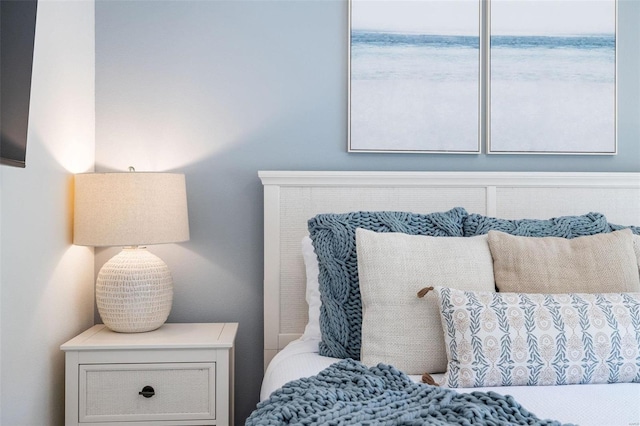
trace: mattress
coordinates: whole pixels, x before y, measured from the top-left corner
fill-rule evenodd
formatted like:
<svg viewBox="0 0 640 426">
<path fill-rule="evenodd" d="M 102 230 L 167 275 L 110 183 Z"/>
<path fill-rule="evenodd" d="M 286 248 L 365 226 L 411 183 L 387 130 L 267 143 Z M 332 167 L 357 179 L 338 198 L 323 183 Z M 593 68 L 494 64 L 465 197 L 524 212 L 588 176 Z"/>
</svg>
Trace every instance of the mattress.
<svg viewBox="0 0 640 426">
<path fill-rule="evenodd" d="M 458 392 L 492 391 L 513 396 L 519 403 L 540 418 L 557 420 L 564 423 L 571 423 L 583 426 L 640 426 L 640 383 L 620 383 L 618 384 L 599 384 L 556 386 L 528 386 L 492 387 L 465 389 L 454 389 Z M 274 357 L 266 370 L 261 389 L 261 400 L 267 399 L 272 392 L 292 380 L 315 375 L 339 359 L 325 357 L 318 354 L 318 339 L 300 339 L 290 343 Z M 416 382 L 420 381 L 420 376 L 409 376 Z M 435 380 L 439 380 L 441 376 L 433 375 Z"/>
</svg>

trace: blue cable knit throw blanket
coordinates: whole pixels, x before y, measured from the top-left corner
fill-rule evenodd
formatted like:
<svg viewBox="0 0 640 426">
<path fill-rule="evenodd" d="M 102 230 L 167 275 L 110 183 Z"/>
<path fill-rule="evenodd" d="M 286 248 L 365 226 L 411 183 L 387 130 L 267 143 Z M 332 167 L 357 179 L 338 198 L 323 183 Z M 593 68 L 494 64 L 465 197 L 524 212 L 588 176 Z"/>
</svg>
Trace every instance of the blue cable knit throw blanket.
<svg viewBox="0 0 640 426">
<path fill-rule="evenodd" d="M 580 216 L 567 216 L 542 220 L 532 219 L 508 220 L 467 213 L 464 208 L 458 207 L 449 211 L 429 214 L 417 214 L 405 212 L 355 212 L 343 214 L 320 214 L 309 220 L 308 228 L 319 263 L 319 287 L 321 295 L 320 326 L 322 334 L 319 350 L 320 355 L 341 358 L 360 359 L 362 312 L 357 265 L 357 256 L 355 244 L 355 228 L 361 228 L 378 232 L 400 232 L 413 235 L 448 236 L 472 236 L 485 234 L 490 230 L 499 230 L 514 235 L 539 237 L 552 236 L 568 238 L 611 232 L 626 227 L 608 223 L 604 215 L 595 212 Z M 631 231 L 640 235 L 640 227 L 630 226 Z"/>
<path fill-rule="evenodd" d="M 410 378 L 393 367 L 383 364 L 370 368 L 348 358 L 330 366 L 315 376 L 292 381 L 273 393 L 268 400 L 259 403 L 256 409 L 246 421 L 246 426 L 295 424 L 314 425 L 353 425 L 357 424 L 372 425 L 561 425 L 555 421 L 539 419 L 520 405 L 510 396 L 505 396 L 492 392 L 473 392 L 469 394 L 458 393 L 453 390 L 412 382 Z"/>
<path fill-rule="evenodd" d="M 463 219 L 468 215 L 464 208 L 455 208 L 447 212 L 426 214 L 418 214 L 403 212 L 354 212 L 343 214 L 321 214 L 309 220 L 308 228 L 319 262 L 319 286 L 321 297 L 320 325 L 322 333 L 319 354 L 332 357 L 360 359 L 362 311 L 357 266 L 357 256 L 355 244 L 355 229 L 360 228 L 378 232 L 399 232 L 414 235 L 447 236 L 463 236 Z"/>
</svg>

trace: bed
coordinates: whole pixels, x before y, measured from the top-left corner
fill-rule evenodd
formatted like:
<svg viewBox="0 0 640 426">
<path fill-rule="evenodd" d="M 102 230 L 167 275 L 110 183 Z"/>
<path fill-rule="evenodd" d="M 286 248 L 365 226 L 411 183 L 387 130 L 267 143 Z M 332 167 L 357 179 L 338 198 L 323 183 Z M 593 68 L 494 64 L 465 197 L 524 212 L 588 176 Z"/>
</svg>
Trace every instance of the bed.
<svg viewBox="0 0 640 426">
<path fill-rule="evenodd" d="M 392 267 L 379 271 L 380 258 L 390 257 L 388 247 L 409 247 L 438 244 L 448 241 L 459 241 L 464 246 L 438 247 L 438 251 L 455 250 L 486 256 L 486 246 L 493 248 L 505 244 L 505 253 L 511 253 L 524 241 L 528 244 L 531 239 L 529 233 L 540 231 L 540 226 L 553 228 L 554 232 L 566 232 L 565 238 L 558 238 L 560 253 L 567 248 L 561 244 L 573 244 L 587 239 L 575 238 L 588 235 L 589 247 L 609 245 L 611 239 L 595 241 L 594 237 L 615 238 L 633 243 L 631 259 L 626 245 L 620 256 L 624 257 L 623 266 L 614 268 L 616 273 L 625 269 L 627 275 L 615 278 L 607 269 L 607 282 L 618 279 L 627 284 L 634 279 L 624 294 L 637 294 L 638 260 L 640 256 L 640 229 L 631 225 L 640 225 L 640 173 L 530 173 L 508 172 L 362 172 L 260 171 L 259 175 L 264 187 L 264 351 L 265 373 L 259 407 L 249 420 L 260 425 L 260 414 L 269 411 L 270 400 L 279 397 L 282 405 L 283 388 L 292 389 L 301 385 L 306 386 L 322 372 L 336 373 L 335 368 L 347 369 L 352 372 L 361 368 L 375 368 L 380 360 L 384 372 L 376 370 L 375 375 L 388 374 L 387 365 L 395 372 L 394 363 L 384 362 L 390 359 L 403 367 L 397 369 L 415 384 L 424 380 L 413 360 L 389 352 L 406 343 L 406 336 L 396 342 L 397 335 L 406 335 L 403 324 L 413 321 L 416 311 L 409 311 L 409 320 L 400 314 L 384 318 L 384 312 L 374 313 L 376 306 L 396 297 L 378 289 L 380 282 L 405 273 Z M 570 366 L 546 383 L 541 370 L 536 387 L 510 377 L 502 370 L 492 376 L 490 367 L 481 376 L 465 381 L 464 374 L 456 375 L 450 372 L 461 365 L 445 361 L 446 368 L 429 366 L 431 373 L 426 377 L 438 383 L 457 385 L 452 389 L 467 401 L 478 392 L 485 392 L 493 398 L 512 396 L 524 413 L 534 413 L 537 419 L 552 419 L 561 423 L 587 425 L 640 425 L 640 352 L 640 332 L 636 299 L 624 299 L 614 303 L 629 309 L 624 321 L 604 319 L 615 335 L 608 345 L 620 346 L 632 363 L 618 362 L 615 373 L 587 384 L 570 384 L 584 382 L 584 371 L 572 381 Z M 383 220 L 401 221 L 400 230 L 383 233 L 358 230 L 358 241 L 376 249 L 358 251 L 358 266 L 363 284 L 362 302 L 363 320 L 356 318 L 361 328 L 358 332 L 338 330 L 336 341 L 320 332 L 318 321 L 320 306 L 318 290 L 308 288 L 308 275 L 314 275 L 309 249 L 308 235 L 311 226 L 322 228 L 323 224 L 309 223 L 310 219 L 327 214 L 341 217 L 355 213 L 360 223 L 369 223 L 372 219 L 361 212 L 404 212 Z M 494 300 L 483 291 L 461 288 L 450 294 L 447 288 L 436 287 L 427 295 L 442 307 L 458 296 L 481 302 L 486 299 L 488 304 L 482 309 L 472 309 L 468 312 L 473 318 L 474 312 L 493 312 L 491 306 L 504 302 L 509 293 L 519 294 L 523 291 L 505 291 Z M 422 230 L 404 232 L 404 222 L 421 227 L 426 216 L 426 227 L 435 226 L 457 237 L 456 221 L 473 224 L 474 237 L 461 239 L 435 237 L 427 242 L 423 237 Z M 447 337 L 446 319 L 442 313 L 440 335 L 444 334 L 446 356 L 463 347 L 453 324 Z M 592 303 L 591 293 L 609 294 L 622 291 L 615 286 L 598 292 L 597 283 L 603 279 L 595 277 L 596 286 L 578 292 L 574 286 L 567 294 L 577 294 Z M 564 313 L 549 307 L 548 328 L 552 330 Z M 474 278 L 484 276 L 493 284 L 498 272 L 479 269 L 471 272 Z M 429 352 L 431 344 L 429 339 L 418 354 L 418 358 L 437 359 L 436 355 Z M 503 361 L 515 362 L 497 351 L 490 365 L 501 366 Z M 352 341 L 340 343 L 341 332 L 357 338 L 356 350 Z M 351 365 L 343 358 L 360 359 L 360 347 L 364 365 Z M 506 333 L 499 343 L 518 346 Z M 613 251 L 608 249 L 595 253 L 596 261 Z M 556 343 L 565 338 L 563 333 L 550 333 Z M 387 330 L 376 330 L 371 324 L 388 323 Z M 536 302 L 545 305 L 556 296 L 547 296 Z M 570 299 L 575 312 L 581 311 L 576 299 Z M 630 264 L 635 265 L 635 279 L 628 274 Z M 500 231 L 514 226 L 521 227 L 514 233 Z M 486 259 L 482 258 L 465 264 L 484 264 Z M 530 303 L 527 295 L 517 301 L 527 309 L 523 301 Z M 509 288 L 513 283 L 501 276 L 500 280 Z M 483 359 L 492 354 L 486 351 L 477 355 Z M 323 314 L 335 308 L 326 303 Z M 589 377 L 599 375 L 595 366 Z M 563 385 L 550 385 L 553 380 L 560 381 Z M 594 230 L 598 226 L 604 226 L 605 231 Z M 383 311 L 396 308 L 383 305 Z M 486 226 L 495 228 L 488 235 Z M 596 274 L 604 268 L 593 268 Z M 551 358 L 546 364 L 557 364 Z M 528 327 L 526 320 L 519 327 Z M 364 264 L 370 272 L 363 273 Z M 459 265 L 450 266 L 462 271 Z M 468 246 L 473 239 L 475 247 Z M 540 353 L 545 357 L 542 344 Z M 583 349 L 579 356 L 586 357 Z M 285 406 L 284 411 L 292 411 Z"/>
</svg>

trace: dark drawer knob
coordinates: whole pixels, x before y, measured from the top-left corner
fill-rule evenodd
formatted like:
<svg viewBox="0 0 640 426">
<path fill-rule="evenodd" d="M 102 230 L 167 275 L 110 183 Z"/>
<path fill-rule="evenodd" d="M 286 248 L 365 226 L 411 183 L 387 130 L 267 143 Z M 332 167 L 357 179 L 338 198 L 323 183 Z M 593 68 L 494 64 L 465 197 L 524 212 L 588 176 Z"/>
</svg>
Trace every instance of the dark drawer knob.
<svg viewBox="0 0 640 426">
<path fill-rule="evenodd" d="M 140 393 L 138 394 L 143 396 L 146 398 L 150 398 L 155 395 L 155 391 L 153 387 L 149 386 L 145 386 Z"/>
</svg>

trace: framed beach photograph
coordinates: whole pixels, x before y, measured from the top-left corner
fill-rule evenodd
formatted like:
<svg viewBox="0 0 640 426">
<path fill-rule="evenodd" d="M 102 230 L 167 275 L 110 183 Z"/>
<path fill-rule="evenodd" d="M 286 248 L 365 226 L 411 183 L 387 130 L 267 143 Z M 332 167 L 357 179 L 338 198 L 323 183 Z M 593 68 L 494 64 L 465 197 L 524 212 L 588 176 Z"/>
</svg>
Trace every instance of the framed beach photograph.
<svg viewBox="0 0 640 426">
<path fill-rule="evenodd" d="M 348 152 L 445 153 L 480 153 L 480 0 L 408 0 L 349 0 L 349 119 Z"/>
<path fill-rule="evenodd" d="M 487 105 L 488 123 L 488 152 L 498 154 L 505 153 L 612 155 L 617 153 L 616 124 L 616 29 L 617 7 L 616 0 L 492 0 L 489 4 L 490 29 L 489 74 Z"/>
</svg>

